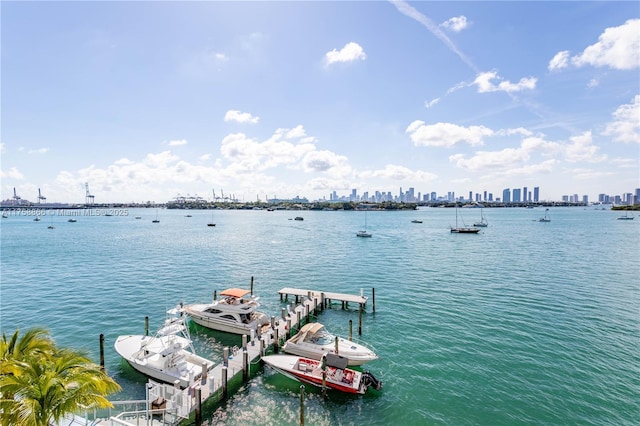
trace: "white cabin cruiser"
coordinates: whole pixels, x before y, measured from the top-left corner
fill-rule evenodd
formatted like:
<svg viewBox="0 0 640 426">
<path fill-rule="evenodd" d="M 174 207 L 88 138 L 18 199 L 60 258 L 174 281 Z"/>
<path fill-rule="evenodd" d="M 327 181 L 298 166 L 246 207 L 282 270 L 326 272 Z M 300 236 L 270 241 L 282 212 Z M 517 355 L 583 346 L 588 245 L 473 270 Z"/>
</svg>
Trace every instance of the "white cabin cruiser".
<svg viewBox="0 0 640 426">
<path fill-rule="evenodd" d="M 178 381 L 181 388 L 186 388 L 201 378 L 203 370 L 205 374 L 214 367 L 214 362 L 196 354 L 181 310 L 177 308 L 168 311 L 171 317 L 166 320 L 164 325 L 154 336 L 140 335 L 123 335 L 118 337 L 114 345 L 116 352 L 130 364 L 136 370 L 147 376 L 166 383 L 173 384 Z"/>
<path fill-rule="evenodd" d="M 221 292 L 222 299 L 208 304 L 192 304 L 185 306 L 184 310 L 189 317 L 196 323 L 204 327 L 216 330 L 235 334 L 250 335 L 252 329 L 254 331 L 263 326 L 269 324 L 269 317 L 264 313 L 257 311 L 259 305 L 258 300 L 259 298 L 252 295 L 248 298 L 245 298 L 251 291 L 235 288 L 230 288 Z"/>
<path fill-rule="evenodd" d="M 323 354 L 329 353 L 338 355 L 348 359 L 348 365 L 353 366 L 361 365 L 378 358 L 376 354 L 370 349 L 365 346 L 343 338 L 337 337 L 327 331 L 323 324 L 317 323 L 308 323 L 303 326 L 299 332 L 288 340 L 282 348 L 285 352 L 316 360 L 320 360 Z M 336 351 L 336 339 L 338 340 Z"/>
</svg>

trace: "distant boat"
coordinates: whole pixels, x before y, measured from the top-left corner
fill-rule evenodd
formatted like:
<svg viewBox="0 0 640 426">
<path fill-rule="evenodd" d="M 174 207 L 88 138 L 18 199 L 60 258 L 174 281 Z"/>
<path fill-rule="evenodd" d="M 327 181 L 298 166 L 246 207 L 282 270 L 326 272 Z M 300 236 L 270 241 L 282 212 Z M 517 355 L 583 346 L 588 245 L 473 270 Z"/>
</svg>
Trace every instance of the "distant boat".
<svg viewBox="0 0 640 426">
<path fill-rule="evenodd" d="M 141 219 L 141 216 L 136 216 L 135 219 Z"/>
<path fill-rule="evenodd" d="M 551 221 L 550 217 L 548 213 L 549 209 L 547 207 L 545 210 L 545 215 L 538 220 L 538 222 L 549 222 Z"/>
<path fill-rule="evenodd" d="M 619 220 L 633 220 L 634 218 L 633 214 L 629 215 L 628 208 L 628 206 L 626 211 L 625 209 L 625 214 L 624 216 L 620 216 L 616 219 Z"/>
<path fill-rule="evenodd" d="M 368 232 L 367 231 L 367 210 L 365 210 L 365 223 L 364 230 L 361 230 L 356 233 L 357 238 L 358 237 L 371 238 L 372 236 L 372 234 Z"/>
<path fill-rule="evenodd" d="M 41 220 L 39 216 L 37 216 L 32 220 L 35 221 L 40 221 Z"/>
<path fill-rule="evenodd" d="M 420 224 L 418 223 L 423 223 L 423 221 L 421 220 L 415 219 L 411 221 L 411 223 L 415 223 Z"/>
<path fill-rule="evenodd" d="M 156 217 L 153 221 L 152 219 L 152 223 L 158 223 L 160 222 L 158 218 L 158 213 L 156 208 Z"/>
<path fill-rule="evenodd" d="M 73 218 L 71 218 L 67 220 L 69 221 L 67 222 L 73 223 L 77 222 L 77 220 Z"/>
<path fill-rule="evenodd" d="M 299 221 L 303 221 L 304 219 L 303 217 L 299 216 L 298 216 L 294 218 L 294 220 Z"/>
<path fill-rule="evenodd" d="M 211 222 L 207 223 L 207 226 L 210 227 L 215 227 L 216 225 L 213 220 L 213 212 L 212 210 L 211 218 Z"/>
<path fill-rule="evenodd" d="M 478 222 L 474 223 L 474 226 L 477 227 L 487 227 L 488 225 L 488 223 L 486 219 L 483 215 L 483 210 L 481 207 L 481 218 L 480 222 Z"/>
<path fill-rule="evenodd" d="M 453 233 L 465 233 L 474 234 L 479 233 L 480 229 L 476 227 L 468 227 L 464 226 L 460 227 L 458 225 L 458 207 L 456 202 L 456 226 L 454 227 L 450 227 L 450 232 Z"/>
<path fill-rule="evenodd" d="M 8 215 L 5 211 L 2 215 L 2 218 L 8 218 Z"/>
</svg>

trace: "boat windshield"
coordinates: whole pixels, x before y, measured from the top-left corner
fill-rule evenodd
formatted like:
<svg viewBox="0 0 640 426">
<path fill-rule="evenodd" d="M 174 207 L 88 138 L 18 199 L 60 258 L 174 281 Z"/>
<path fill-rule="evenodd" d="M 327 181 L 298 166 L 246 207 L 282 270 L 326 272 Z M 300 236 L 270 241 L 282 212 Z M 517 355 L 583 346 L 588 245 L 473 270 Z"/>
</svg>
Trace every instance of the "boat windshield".
<svg viewBox="0 0 640 426">
<path fill-rule="evenodd" d="M 334 343 L 335 341 L 335 336 L 331 334 L 324 328 L 323 328 L 319 330 L 311 337 L 311 342 L 315 344 L 321 345 L 325 345 Z"/>
</svg>

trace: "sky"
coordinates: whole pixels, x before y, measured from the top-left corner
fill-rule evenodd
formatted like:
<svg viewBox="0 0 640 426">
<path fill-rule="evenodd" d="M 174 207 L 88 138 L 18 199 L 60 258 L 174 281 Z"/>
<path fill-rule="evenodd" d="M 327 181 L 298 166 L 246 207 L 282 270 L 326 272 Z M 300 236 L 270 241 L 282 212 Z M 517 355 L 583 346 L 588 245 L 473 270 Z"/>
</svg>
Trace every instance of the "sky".
<svg viewBox="0 0 640 426">
<path fill-rule="evenodd" d="M 17 196 L 36 202 L 39 188 L 48 202 L 83 203 L 87 183 L 96 203 L 168 201 L 179 195 L 207 198 L 230 196 L 245 202 L 298 196 L 316 200 L 352 194 L 408 191 L 460 196 L 487 191 L 500 198 L 504 188 L 540 187 L 540 200 L 561 200 L 564 195 L 588 196 L 594 202 L 599 194 L 620 195 L 640 189 L 640 10 L 637 2 L 474 1 L 238 2 L 75 1 L 1 2 L 1 49 L 0 200 Z"/>
</svg>

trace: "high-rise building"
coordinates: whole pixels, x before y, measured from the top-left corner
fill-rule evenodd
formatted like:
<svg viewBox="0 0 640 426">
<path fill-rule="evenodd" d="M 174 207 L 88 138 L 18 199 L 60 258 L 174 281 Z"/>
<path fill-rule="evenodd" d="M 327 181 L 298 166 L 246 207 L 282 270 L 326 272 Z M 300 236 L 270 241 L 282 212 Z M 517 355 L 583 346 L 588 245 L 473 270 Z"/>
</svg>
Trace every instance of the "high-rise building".
<svg viewBox="0 0 640 426">
<path fill-rule="evenodd" d="M 539 202 L 539 187 L 534 187 L 534 191 L 533 200 L 536 204 L 537 203 Z"/>
<path fill-rule="evenodd" d="M 525 202 L 531 201 L 527 199 L 527 195 L 528 189 L 525 185 L 522 190 L 522 201 Z"/>
<path fill-rule="evenodd" d="M 431 192 L 431 201 L 436 201 L 437 199 L 437 193 L 435 192 Z"/>
<path fill-rule="evenodd" d="M 511 193 L 510 188 L 507 188 L 503 190 L 502 202 L 508 203 L 511 202 Z"/>
<path fill-rule="evenodd" d="M 514 188 L 513 193 L 513 202 L 521 202 L 521 189 L 519 188 Z"/>
<path fill-rule="evenodd" d="M 487 201 L 487 192 L 486 189 L 483 193 L 483 201 Z"/>
</svg>

